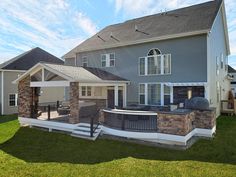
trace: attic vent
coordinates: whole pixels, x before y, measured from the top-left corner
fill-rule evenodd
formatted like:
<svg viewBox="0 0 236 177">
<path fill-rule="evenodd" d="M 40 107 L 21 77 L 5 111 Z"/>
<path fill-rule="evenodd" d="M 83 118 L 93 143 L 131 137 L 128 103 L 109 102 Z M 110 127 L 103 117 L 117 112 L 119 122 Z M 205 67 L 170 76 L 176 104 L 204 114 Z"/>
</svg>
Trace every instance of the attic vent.
<svg viewBox="0 0 236 177">
<path fill-rule="evenodd" d="M 118 40 L 115 36 L 114 38 L 112 31 L 110 34 L 110 36 L 111 38 L 119 42 L 120 42 L 119 39 Z"/>
<path fill-rule="evenodd" d="M 106 42 L 101 36 L 97 35 L 98 38 L 100 39 L 104 42 Z"/>
<path fill-rule="evenodd" d="M 136 24 L 135 25 L 135 32 L 139 32 L 144 34 L 149 35 L 149 33 L 139 30 Z"/>
</svg>

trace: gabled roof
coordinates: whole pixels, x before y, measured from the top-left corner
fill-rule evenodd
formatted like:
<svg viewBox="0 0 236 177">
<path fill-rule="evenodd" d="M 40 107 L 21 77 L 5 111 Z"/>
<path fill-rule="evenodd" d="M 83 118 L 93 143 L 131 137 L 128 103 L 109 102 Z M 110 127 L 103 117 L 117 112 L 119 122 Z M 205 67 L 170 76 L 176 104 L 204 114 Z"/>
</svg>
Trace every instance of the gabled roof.
<svg viewBox="0 0 236 177">
<path fill-rule="evenodd" d="M 228 73 L 236 73 L 236 70 L 232 67 L 229 65 L 228 66 Z"/>
<path fill-rule="evenodd" d="M 61 64 L 65 63 L 60 59 L 53 55 L 38 47 L 23 53 L 5 62 L 0 65 L 0 69 L 13 70 L 27 70 L 34 66 L 36 64 L 42 61 L 43 62 L 47 62 Z"/>
<path fill-rule="evenodd" d="M 163 13 L 147 16 L 126 21 L 123 23 L 112 25 L 106 27 L 90 38 L 86 40 L 73 49 L 69 52 L 62 57 L 64 58 L 69 58 L 74 57 L 77 52 L 96 50 L 115 47 L 135 44 L 173 38 L 199 34 L 203 34 L 208 33 L 211 29 L 214 21 L 222 3 L 222 0 L 217 0 L 191 6 Z"/>
<path fill-rule="evenodd" d="M 18 82 L 27 76 L 38 71 L 43 68 L 48 70 L 53 73 L 60 76 L 68 81 L 73 82 L 92 83 L 102 83 L 117 82 L 121 82 L 128 83 L 129 81 L 125 79 L 105 71 L 103 71 L 97 68 L 87 68 L 81 67 L 69 66 L 57 64 L 46 63 L 40 62 L 26 72 L 13 82 L 13 83 L 17 83 Z"/>
</svg>

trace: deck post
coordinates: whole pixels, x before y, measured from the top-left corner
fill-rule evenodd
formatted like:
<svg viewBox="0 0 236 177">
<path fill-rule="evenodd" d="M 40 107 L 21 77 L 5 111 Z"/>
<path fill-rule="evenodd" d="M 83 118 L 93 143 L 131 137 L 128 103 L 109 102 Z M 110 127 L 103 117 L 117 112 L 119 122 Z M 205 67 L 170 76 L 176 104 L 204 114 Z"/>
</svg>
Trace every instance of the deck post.
<svg viewBox="0 0 236 177">
<path fill-rule="evenodd" d="M 50 105 L 48 105 L 48 120 L 50 120 Z"/>
</svg>

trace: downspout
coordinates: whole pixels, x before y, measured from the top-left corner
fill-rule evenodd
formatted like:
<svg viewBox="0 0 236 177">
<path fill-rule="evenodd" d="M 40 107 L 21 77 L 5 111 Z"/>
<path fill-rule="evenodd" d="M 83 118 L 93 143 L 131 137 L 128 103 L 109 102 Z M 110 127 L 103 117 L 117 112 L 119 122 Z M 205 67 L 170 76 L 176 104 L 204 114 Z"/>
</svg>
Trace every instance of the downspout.
<svg viewBox="0 0 236 177">
<path fill-rule="evenodd" d="M 1 93 L 1 103 L 2 101 L 1 108 L 1 114 L 4 115 L 4 71 L 2 71 L 1 78 L 1 88 L 2 86 Z"/>
</svg>

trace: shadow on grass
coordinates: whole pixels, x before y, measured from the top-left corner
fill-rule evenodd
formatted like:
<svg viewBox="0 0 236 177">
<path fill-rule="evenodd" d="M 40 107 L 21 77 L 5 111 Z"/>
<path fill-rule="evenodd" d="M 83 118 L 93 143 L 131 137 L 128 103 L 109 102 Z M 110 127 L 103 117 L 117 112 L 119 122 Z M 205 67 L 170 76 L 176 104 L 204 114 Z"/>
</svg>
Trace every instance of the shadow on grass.
<svg viewBox="0 0 236 177">
<path fill-rule="evenodd" d="M 60 133 L 50 133 L 39 130 L 27 128 L 20 128 L 13 138 L 12 138 L 0 146 L 0 149 L 13 156 L 28 162 L 65 162 L 75 164 L 92 164 L 111 161 L 128 157 L 132 157 L 140 159 L 174 161 L 189 160 L 207 162 L 219 163 L 236 164 L 236 118 L 218 118 L 217 134 L 215 138 L 211 140 L 200 140 L 189 149 L 184 151 L 180 150 L 173 150 L 134 144 L 130 143 L 111 140 L 100 139 L 94 142 L 89 141 L 76 138 Z"/>
<path fill-rule="evenodd" d="M 3 123 L 4 123 L 16 120 L 17 119 L 17 115 L 15 114 L 13 115 L 4 115 L 0 117 L 0 124 Z"/>
</svg>

